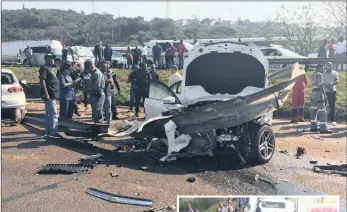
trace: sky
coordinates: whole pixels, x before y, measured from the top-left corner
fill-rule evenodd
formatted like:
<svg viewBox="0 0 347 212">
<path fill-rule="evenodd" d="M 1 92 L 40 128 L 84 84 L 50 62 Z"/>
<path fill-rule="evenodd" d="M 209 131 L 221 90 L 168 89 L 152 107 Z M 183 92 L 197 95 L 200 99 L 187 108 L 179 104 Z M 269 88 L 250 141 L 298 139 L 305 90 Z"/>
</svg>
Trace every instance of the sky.
<svg viewBox="0 0 347 212">
<path fill-rule="evenodd" d="M 42 1 L 6 1 L 2 1 L 2 9 L 21 9 L 24 3 L 25 8 L 30 8 L 45 9 L 52 8 L 66 10 L 71 9 L 81 13 L 82 9 L 87 15 L 94 12 L 99 13 L 108 13 L 116 16 L 133 17 L 142 16 L 146 20 L 150 20 L 156 17 L 165 18 L 167 17 L 175 20 L 182 19 L 196 18 L 201 19 L 206 18 L 210 18 L 235 21 L 237 18 L 248 19 L 252 21 L 265 21 L 269 18 L 275 18 L 276 14 L 276 10 L 280 5 L 284 5 L 288 8 L 292 8 L 303 5 L 308 5 L 308 2 L 296 1 L 286 2 L 282 1 L 258 2 L 249 2 L 223 1 L 219 2 L 215 1 L 194 1 L 188 2 L 159 1 L 91 1 Z"/>
</svg>

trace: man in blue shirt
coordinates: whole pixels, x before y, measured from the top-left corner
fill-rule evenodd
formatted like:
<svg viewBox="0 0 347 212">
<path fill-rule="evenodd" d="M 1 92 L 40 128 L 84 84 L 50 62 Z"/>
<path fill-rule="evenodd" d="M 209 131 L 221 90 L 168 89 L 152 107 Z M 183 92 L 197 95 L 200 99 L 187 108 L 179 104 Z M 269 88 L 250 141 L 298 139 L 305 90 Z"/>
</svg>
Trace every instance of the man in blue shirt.
<svg viewBox="0 0 347 212">
<path fill-rule="evenodd" d="M 155 46 L 152 48 L 153 60 L 154 65 L 156 65 L 157 64 L 159 68 L 161 65 L 161 58 L 162 48 L 160 47 L 158 41 Z"/>
</svg>

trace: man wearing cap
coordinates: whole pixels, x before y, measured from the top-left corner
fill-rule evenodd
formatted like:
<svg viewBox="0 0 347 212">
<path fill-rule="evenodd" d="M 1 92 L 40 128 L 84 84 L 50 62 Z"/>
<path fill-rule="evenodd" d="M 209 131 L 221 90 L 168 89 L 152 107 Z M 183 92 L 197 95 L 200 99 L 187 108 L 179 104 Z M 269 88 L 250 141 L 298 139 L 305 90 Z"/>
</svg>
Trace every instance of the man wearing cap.
<svg viewBox="0 0 347 212">
<path fill-rule="evenodd" d="M 91 61 L 86 61 L 85 64 L 85 68 L 91 72 L 91 77 L 88 84 L 87 89 L 87 91 L 90 95 L 90 99 L 92 110 L 92 120 L 96 123 L 102 123 L 103 121 L 103 108 L 105 100 L 105 95 L 104 91 L 105 87 L 105 79 L 103 73 L 98 69 L 95 66 Z"/>
<path fill-rule="evenodd" d="M 323 78 L 323 66 L 321 65 L 317 65 L 316 67 L 316 71 L 312 73 L 311 79 L 312 87 L 312 91 L 310 97 L 310 102 L 311 124 L 311 132 L 318 132 L 317 120 L 317 114 L 319 118 L 320 125 L 319 129 L 320 133 L 327 133 L 331 135 L 332 131 L 327 129 L 327 114 L 325 104 L 325 99 L 327 99 L 324 89 L 323 84 L 324 83 Z"/>
<path fill-rule="evenodd" d="M 62 66 L 58 74 L 57 75 L 60 85 L 60 96 L 59 100 L 60 104 L 60 115 L 59 115 L 61 118 L 72 119 L 75 103 L 75 92 L 74 88 L 75 82 L 73 81 L 72 74 L 72 66 L 71 68 L 72 58 L 68 57 L 66 61 Z"/>
<path fill-rule="evenodd" d="M 112 94 L 114 97 L 114 87 L 113 83 L 112 72 L 108 69 L 106 61 L 102 61 L 100 65 L 100 71 L 103 73 L 105 82 L 104 92 L 105 94 L 105 101 L 103 106 L 103 110 L 105 115 L 105 119 L 108 125 L 109 123 L 110 125 L 112 118 L 112 112 L 111 108 L 112 100 Z"/>
<path fill-rule="evenodd" d="M 325 66 L 325 72 L 323 73 L 324 89 L 327 97 L 327 101 L 329 105 L 329 114 L 332 125 L 336 125 L 335 114 L 336 93 L 337 92 L 336 87 L 339 81 L 338 72 L 337 73 L 334 69 L 333 71 L 333 64 L 330 62 L 328 62 Z"/>
<path fill-rule="evenodd" d="M 52 67 L 54 63 L 55 56 L 53 53 L 49 53 L 44 56 L 45 61 L 45 65 L 41 66 L 39 70 L 39 77 L 40 81 L 42 98 L 45 104 L 45 131 L 43 137 L 60 138 L 58 131 L 58 121 L 56 103 L 56 99 L 59 98 L 59 82 L 57 78 L 52 71 Z"/>
<path fill-rule="evenodd" d="M 145 99 L 146 98 L 148 97 L 149 81 L 151 77 L 148 71 L 147 70 L 147 66 L 145 63 L 141 63 L 139 66 L 141 67 L 132 72 L 132 76 L 134 84 L 135 98 L 135 117 L 139 117 L 139 113 L 140 111 L 139 107 L 140 107 L 141 98 Z"/>
</svg>

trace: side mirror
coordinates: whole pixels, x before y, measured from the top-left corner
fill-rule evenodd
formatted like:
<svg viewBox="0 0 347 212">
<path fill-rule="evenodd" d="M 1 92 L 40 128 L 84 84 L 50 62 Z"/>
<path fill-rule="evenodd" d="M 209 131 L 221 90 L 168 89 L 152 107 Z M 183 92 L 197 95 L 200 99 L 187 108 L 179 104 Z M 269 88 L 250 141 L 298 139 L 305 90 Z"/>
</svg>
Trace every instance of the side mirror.
<svg viewBox="0 0 347 212">
<path fill-rule="evenodd" d="M 175 98 L 170 96 L 171 97 L 168 97 L 163 100 L 164 102 L 164 104 L 176 104 L 176 99 Z"/>
</svg>

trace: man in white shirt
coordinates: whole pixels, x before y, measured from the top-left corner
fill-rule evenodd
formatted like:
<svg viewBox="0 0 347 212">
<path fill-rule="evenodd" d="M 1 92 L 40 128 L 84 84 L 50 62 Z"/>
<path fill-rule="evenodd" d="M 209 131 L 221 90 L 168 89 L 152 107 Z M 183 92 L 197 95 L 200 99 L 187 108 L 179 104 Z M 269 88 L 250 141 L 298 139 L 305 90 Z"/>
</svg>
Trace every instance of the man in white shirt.
<svg viewBox="0 0 347 212">
<path fill-rule="evenodd" d="M 330 120 L 334 126 L 336 125 L 335 118 L 335 114 L 336 94 L 336 84 L 337 86 L 339 79 L 338 74 L 339 73 L 334 70 L 333 69 L 333 64 L 330 62 L 328 62 L 325 66 L 325 71 L 323 74 L 323 79 L 324 85 L 323 83 L 325 93 L 326 93 L 327 98 L 327 102 L 325 102 L 329 104 L 329 115 Z"/>
<path fill-rule="evenodd" d="M 346 41 L 342 36 L 339 38 L 339 42 L 336 45 L 335 53 L 335 57 L 341 58 L 342 57 L 346 57 Z M 338 70 L 339 66 L 339 64 L 336 65 L 336 70 Z M 343 64 L 340 65 L 343 66 Z"/>
<path fill-rule="evenodd" d="M 180 81 L 182 81 L 182 77 L 179 73 L 178 71 L 178 67 L 175 65 L 174 64 L 171 68 L 171 72 L 172 74 L 169 78 L 168 85 L 169 87 L 176 83 Z M 172 90 L 176 90 L 176 88 L 172 88 Z"/>
<path fill-rule="evenodd" d="M 148 48 L 144 43 L 141 50 L 141 54 L 142 62 L 147 64 L 147 48 Z"/>
</svg>

